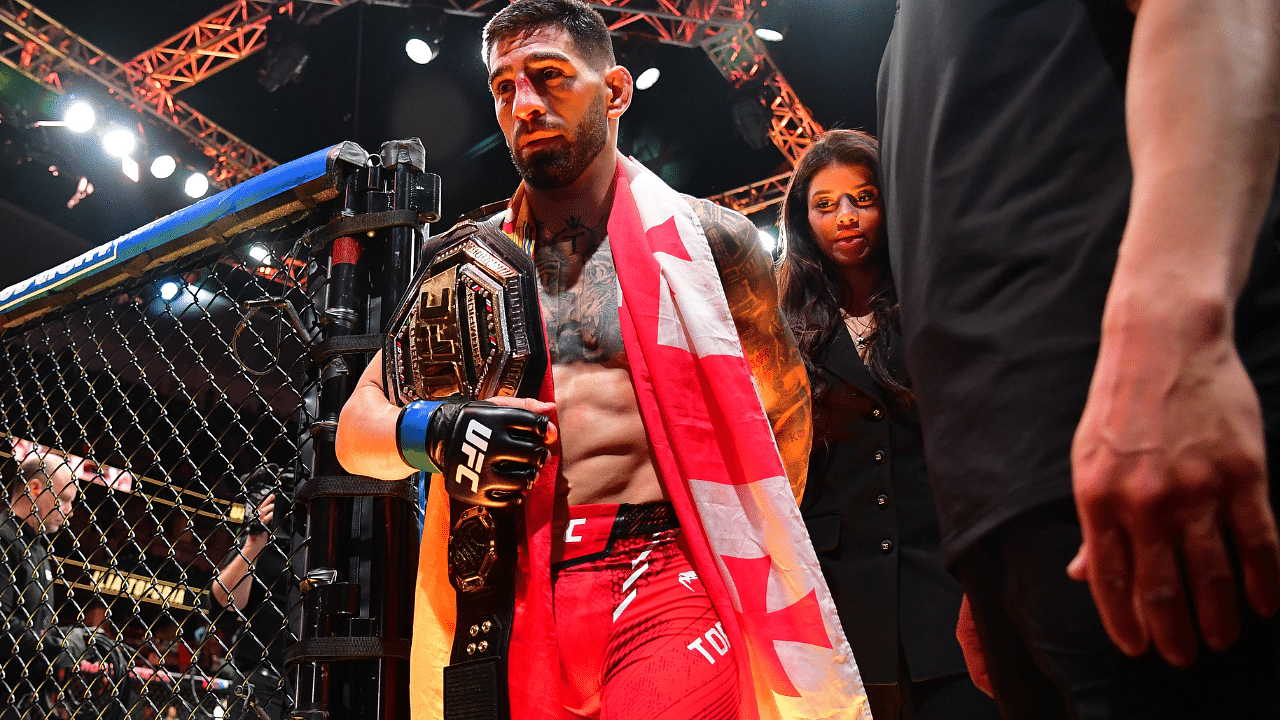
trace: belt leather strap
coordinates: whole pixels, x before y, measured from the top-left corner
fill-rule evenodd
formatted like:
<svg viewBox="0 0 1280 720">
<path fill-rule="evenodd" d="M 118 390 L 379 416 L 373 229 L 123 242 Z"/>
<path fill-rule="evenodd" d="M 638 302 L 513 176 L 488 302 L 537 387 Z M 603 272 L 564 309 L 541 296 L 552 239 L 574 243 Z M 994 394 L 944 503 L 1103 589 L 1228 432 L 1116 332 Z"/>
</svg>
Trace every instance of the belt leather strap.
<svg viewBox="0 0 1280 720">
<path fill-rule="evenodd" d="M 450 499 L 449 577 L 457 593 L 457 621 L 449 665 L 444 670 L 444 720 L 506 720 L 510 718 L 507 681 L 507 659 L 514 610 L 517 513 L 517 506 L 489 509 Z"/>
</svg>

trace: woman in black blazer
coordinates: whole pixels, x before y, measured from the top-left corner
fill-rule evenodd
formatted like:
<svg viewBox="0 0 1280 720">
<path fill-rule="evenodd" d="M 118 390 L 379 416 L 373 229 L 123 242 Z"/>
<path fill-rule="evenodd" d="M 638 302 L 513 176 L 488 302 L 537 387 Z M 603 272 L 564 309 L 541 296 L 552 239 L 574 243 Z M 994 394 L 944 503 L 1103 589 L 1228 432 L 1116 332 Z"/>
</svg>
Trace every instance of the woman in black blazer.
<svg viewBox="0 0 1280 720">
<path fill-rule="evenodd" d="M 897 303 L 888 264 L 880 194 L 878 148 L 875 139 L 859 131 L 832 130 L 820 136 L 801 159 L 791 179 L 782 210 L 785 250 L 779 269 L 782 308 L 797 339 L 810 378 L 814 401 L 814 443 L 801 510 L 867 689 L 873 715 L 877 720 L 999 718 L 995 704 L 971 683 L 954 633 L 963 591 L 944 566 L 935 508 L 925 465 L 919 419 L 905 369 L 897 321 Z"/>
</svg>

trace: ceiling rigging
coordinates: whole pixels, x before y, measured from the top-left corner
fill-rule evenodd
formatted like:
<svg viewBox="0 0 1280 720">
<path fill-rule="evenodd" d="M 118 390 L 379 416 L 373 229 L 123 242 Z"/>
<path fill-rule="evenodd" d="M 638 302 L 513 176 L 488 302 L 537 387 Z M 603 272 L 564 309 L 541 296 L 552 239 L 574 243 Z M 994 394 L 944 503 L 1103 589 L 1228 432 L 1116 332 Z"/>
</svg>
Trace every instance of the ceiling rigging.
<svg viewBox="0 0 1280 720">
<path fill-rule="evenodd" d="M 212 121 L 176 97 L 181 92 L 268 46 L 268 23 L 277 17 L 299 24 L 315 24 L 336 11 L 362 0 L 235 0 L 128 62 L 119 61 L 75 34 L 26 0 L 0 0 L 0 62 L 62 95 L 68 72 L 94 81 L 150 123 L 176 131 L 212 162 L 209 180 L 215 186 L 223 189 L 277 166 L 276 161 Z M 783 155 L 789 169 L 822 129 L 775 65 L 752 24 L 758 0 L 595 0 L 588 3 L 602 13 L 613 33 L 646 37 L 666 44 L 702 49 L 734 88 L 743 93 L 747 103 L 764 109 L 768 138 Z M 780 202 L 790 175 L 789 171 L 710 198 L 747 215 Z M 418 0 L 414 6 L 429 5 L 450 14 L 488 17 L 509 0 Z M 363 0 L 376 4 L 410 7 L 410 0 Z"/>
</svg>

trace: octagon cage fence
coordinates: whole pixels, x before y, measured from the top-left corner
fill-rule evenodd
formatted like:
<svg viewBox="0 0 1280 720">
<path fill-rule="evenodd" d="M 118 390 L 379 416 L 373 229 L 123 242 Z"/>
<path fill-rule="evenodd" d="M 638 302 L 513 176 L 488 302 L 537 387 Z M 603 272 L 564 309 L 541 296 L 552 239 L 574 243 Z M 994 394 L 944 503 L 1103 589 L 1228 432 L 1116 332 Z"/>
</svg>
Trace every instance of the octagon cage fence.
<svg viewBox="0 0 1280 720">
<path fill-rule="evenodd" d="M 0 510 L 8 525 L 0 587 L 0 718 L 88 719 L 386 718 L 407 716 L 407 660 L 418 530 L 411 484 L 348 476 L 334 459 L 333 442 L 340 408 L 381 340 L 381 324 L 408 283 L 427 223 L 439 219 L 439 177 L 426 172 L 421 142 L 389 141 L 372 155 L 351 142 L 326 148 L 224 191 L 0 292 L 0 468 L 7 489 Z M 74 477 L 78 493 L 64 528 L 37 533 L 43 508 L 57 508 L 57 476 Z"/>
</svg>

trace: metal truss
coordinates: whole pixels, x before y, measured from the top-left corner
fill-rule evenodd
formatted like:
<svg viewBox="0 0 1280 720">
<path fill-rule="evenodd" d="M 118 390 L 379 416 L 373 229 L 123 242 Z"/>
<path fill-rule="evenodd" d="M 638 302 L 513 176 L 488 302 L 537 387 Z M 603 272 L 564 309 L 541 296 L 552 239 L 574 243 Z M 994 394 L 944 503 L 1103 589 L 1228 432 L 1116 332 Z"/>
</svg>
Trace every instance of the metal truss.
<svg viewBox="0 0 1280 720">
<path fill-rule="evenodd" d="M 153 48 L 139 55 L 123 66 L 126 81 L 151 87 L 154 93 L 176 93 L 211 76 L 260 49 L 265 43 L 266 22 L 278 11 L 275 0 L 237 0 L 204 18 Z M 278 6 L 283 14 L 292 14 L 292 2 Z"/>
<path fill-rule="evenodd" d="M 211 76 L 264 47 L 266 21 L 276 12 L 294 13 L 293 2 L 278 5 L 272 0 L 236 0 L 129 62 L 122 63 L 71 32 L 25 0 L 0 0 L 0 22 L 10 30 L 0 37 L 0 61 L 62 94 L 64 74 L 69 71 L 94 79 L 124 103 L 182 134 L 214 162 L 212 183 L 222 189 L 276 166 L 276 162 L 174 97 L 176 93 Z M 736 89 L 758 86 L 760 100 L 772 113 L 770 137 L 792 166 L 821 130 L 782 75 L 748 21 L 751 0 L 597 0 L 588 3 L 604 14 L 612 32 L 649 37 L 668 44 L 702 48 Z M 715 197 L 718 202 L 750 213 L 778 202 L 786 185 L 771 178 Z M 447 13 L 475 16 L 489 16 L 510 0 L 432 0 Z M 313 22 L 358 0 L 294 0 L 317 7 Z"/>
<path fill-rule="evenodd" d="M 163 127 L 175 130 L 201 150 L 215 164 L 209 176 L 213 185 L 223 189 L 278 165 L 275 161 L 219 126 L 163 89 L 135 74 L 123 63 L 76 35 L 25 0 L 0 0 L 0 62 L 62 95 L 67 72 L 95 80 L 120 102 L 134 110 L 142 112 Z"/>
<path fill-rule="evenodd" d="M 794 166 L 822 129 L 785 79 L 751 25 L 747 23 L 735 32 L 718 35 L 703 43 L 703 48 L 725 77 L 737 89 L 743 92 L 754 92 L 759 101 L 769 109 L 771 115 L 769 137 L 786 158 L 789 165 Z M 748 214 L 782 202 L 791 174 L 787 172 L 713 197 L 713 201 Z"/>
<path fill-rule="evenodd" d="M 787 172 L 707 198 L 716 203 L 730 208 L 745 215 L 749 215 L 782 202 L 784 198 L 792 173 Z"/>
<path fill-rule="evenodd" d="M 130 83 L 150 86 L 160 92 L 175 94 L 207 78 L 262 49 L 266 44 L 266 23 L 274 15 L 288 15 L 302 22 L 304 13 L 295 11 L 294 2 L 280 2 L 276 0 L 235 0 L 151 49 L 141 54 L 124 66 Z M 360 0 L 308 0 L 314 4 L 326 6 L 325 13 L 351 5 Z M 319 21 L 316 15 L 308 15 L 306 21 Z"/>
<path fill-rule="evenodd" d="M 664 43 L 685 47 L 698 47 L 708 39 L 728 31 L 743 28 L 745 21 L 747 0 L 591 0 L 586 3 L 602 13 L 611 32 L 651 38 Z M 511 0 L 434 0 L 431 4 L 442 9 L 447 13 L 487 18 Z"/>
<path fill-rule="evenodd" d="M 772 112 L 770 138 L 793 166 L 822 129 L 782 75 L 751 26 L 747 24 L 735 33 L 722 35 L 712 39 L 702 46 L 725 77 L 739 90 L 748 91 L 755 87 L 759 87 L 759 100 Z"/>
</svg>

